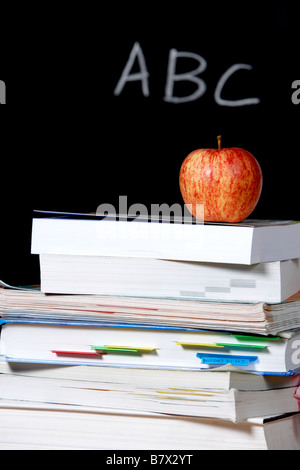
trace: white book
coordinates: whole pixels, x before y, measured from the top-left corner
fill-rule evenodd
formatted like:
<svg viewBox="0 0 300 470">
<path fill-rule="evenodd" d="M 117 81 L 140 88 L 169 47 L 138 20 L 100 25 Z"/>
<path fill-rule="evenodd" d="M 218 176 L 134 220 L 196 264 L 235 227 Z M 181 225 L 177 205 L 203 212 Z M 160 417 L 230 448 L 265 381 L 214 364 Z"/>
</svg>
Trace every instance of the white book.
<svg viewBox="0 0 300 470">
<path fill-rule="evenodd" d="M 8 320 L 53 321 L 87 321 L 97 323 L 109 322 L 130 324 L 141 323 L 145 325 L 158 325 L 183 328 L 187 327 L 213 330 L 234 331 L 265 335 L 273 335 L 288 330 L 300 328 L 300 292 L 281 303 L 273 304 L 264 302 L 252 303 L 230 302 L 212 302 L 208 301 L 182 300 L 148 297 L 127 297 L 117 296 L 44 294 L 35 288 L 15 288 L 0 281 L 0 286 L 4 287 L 0 292 L 0 310 L 4 323 Z"/>
<path fill-rule="evenodd" d="M 143 368 L 189 369 L 204 370 L 230 364 L 244 370 L 270 375 L 292 375 L 300 372 L 300 330 L 285 332 L 284 336 L 270 337 L 257 336 L 228 332 L 213 332 L 148 325 L 104 324 L 96 326 L 87 322 L 28 323 L 24 320 L 3 323 L 1 335 L 1 351 L 2 359 L 11 362 L 45 363 L 52 364 L 86 365 Z"/>
<path fill-rule="evenodd" d="M 182 388 L 186 387 L 207 389 L 212 388 L 225 391 L 232 389 L 243 391 L 267 390 L 291 387 L 296 387 L 300 385 L 300 374 L 287 376 L 273 375 L 263 375 L 242 370 L 234 366 L 221 366 L 210 370 L 186 369 L 170 369 L 122 367 L 101 367 L 90 365 L 65 365 L 17 362 L 0 361 L 0 378 L 3 374 L 26 377 L 33 377 L 51 379 L 64 379 L 72 381 L 88 381 L 93 383 L 95 387 L 99 387 L 104 383 L 109 384 L 113 383 L 125 387 L 131 386 L 148 388 L 154 385 L 159 388 L 164 387 Z"/>
<path fill-rule="evenodd" d="M 290 221 L 261 221 L 247 220 L 239 224 L 214 224 L 162 223 L 141 221 L 111 220 L 107 218 L 99 217 L 90 218 L 80 215 L 76 218 L 67 215 L 59 217 L 59 213 L 53 214 L 49 213 L 47 217 L 33 219 L 31 253 L 36 254 L 51 254 L 101 256 L 122 256 L 139 257 L 239 264 L 250 264 L 290 259 L 300 258 L 300 222 Z"/>
<path fill-rule="evenodd" d="M 218 301 L 227 302 L 259 302 L 278 303 L 283 301 L 300 290 L 300 259 L 262 263 L 250 265 L 207 263 L 149 258 L 120 257 L 41 254 L 40 259 L 41 283 L 41 291 L 46 293 L 67 294 L 90 294 L 120 296 L 147 297 Z"/>
<path fill-rule="evenodd" d="M 188 465 L 199 462 L 192 450 L 300 450 L 300 413 L 287 414 L 270 417 L 253 418 L 237 423 L 219 419 L 176 416 L 144 412 L 119 412 L 112 410 L 100 411 L 92 407 L 38 403 L 14 400 L 0 400 L 0 418 L 1 422 L 0 449 L 27 449 L 110 450 L 104 461 L 102 452 L 98 458 L 104 464 L 111 465 L 123 462 L 119 450 L 148 450 L 152 453 L 144 455 L 137 461 L 132 460 L 132 465 L 137 465 L 145 460 L 151 464 L 167 463 L 166 452 L 155 452 L 159 450 L 183 450 L 184 463 Z M 176 463 L 179 457 L 170 451 L 172 462 Z"/>
<path fill-rule="evenodd" d="M 240 391 L 236 389 L 223 390 L 211 387 L 209 388 L 193 387 L 188 383 L 180 387 L 174 387 L 167 385 L 161 387 L 154 381 L 148 387 L 138 384 L 118 384 L 117 381 L 97 383 L 89 381 L 21 376 L 10 374 L 0 374 L 0 400 L 20 400 L 41 403 L 55 403 L 65 405 L 74 405 L 90 407 L 94 407 L 99 410 L 114 409 L 122 412 L 127 411 L 148 412 L 187 416 L 217 418 L 231 421 L 237 423 L 246 419 L 275 414 L 291 413 L 299 411 L 298 402 L 294 396 L 296 387 L 289 387 L 266 390 L 246 390 Z M 117 380 L 117 370 L 115 376 Z"/>
</svg>

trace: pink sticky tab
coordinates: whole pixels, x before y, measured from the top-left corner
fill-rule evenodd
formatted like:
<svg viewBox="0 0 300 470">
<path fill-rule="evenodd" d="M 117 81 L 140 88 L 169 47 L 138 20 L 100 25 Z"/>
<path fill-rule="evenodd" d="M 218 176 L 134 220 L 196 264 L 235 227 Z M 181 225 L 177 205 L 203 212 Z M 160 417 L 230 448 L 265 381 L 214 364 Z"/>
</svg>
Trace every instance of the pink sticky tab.
<svg viewBox="0 0 300 470">
<path fill-rule="evenodd" d="M 294 397 L 298 400 L 299 410 L 300 412 L 300 386 L 298 386 L 295 391 L 294 393 Z"/>
</svg>

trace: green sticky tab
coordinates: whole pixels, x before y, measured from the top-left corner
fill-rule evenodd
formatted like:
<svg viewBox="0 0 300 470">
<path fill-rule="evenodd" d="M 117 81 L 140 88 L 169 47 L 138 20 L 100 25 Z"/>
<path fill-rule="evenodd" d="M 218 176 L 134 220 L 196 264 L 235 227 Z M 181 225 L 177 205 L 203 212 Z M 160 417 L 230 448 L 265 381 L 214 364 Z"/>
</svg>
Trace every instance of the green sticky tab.
<svg viewBox="0 0 300 470">
<path fill-rule="evenodd" d="M 264 349 L 268 347 L 264 345 L 242 344 L 234 343 L 233 343 L 216 343 L 216 345 L 231 348 L 240 348 L 260 349 Z"/>
<path fill-rule="evenodd" d="M 111 352 L 119 352 L 134 353 L 138 353 L 139 351 L 138 349 L 120 348 L 115 347 L 115 348 L 107 346 L 92 346 L 91 349 L 94 350 L 104 351 Z"/>
<path fill-rule="evenodd" d="M 266 341 L 279 340 L 282 339 L 278 336 L 269 337 L 267 336 L 250 336 L 246 335 L 236 334 L 231 333 L 231 336 L 235 337 L 236 339 L 248 341 Z"/>
</svg>

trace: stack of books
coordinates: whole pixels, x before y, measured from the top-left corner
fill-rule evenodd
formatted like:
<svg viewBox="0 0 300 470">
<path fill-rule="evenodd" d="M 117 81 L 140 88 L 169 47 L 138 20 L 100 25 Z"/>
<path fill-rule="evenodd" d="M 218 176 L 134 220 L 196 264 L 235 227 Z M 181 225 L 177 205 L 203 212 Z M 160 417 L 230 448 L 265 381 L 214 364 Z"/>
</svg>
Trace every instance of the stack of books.
<svg viewBox="0 0 300 470">
<path fill-rule="evenodd" d="M 240 224 L 184 224 L 121 219 L 79 214 L 43 213 L 33 218 L 32 253 L 40 256 L 41 288 L 12 288 L 3 283 L 0 292 L 1 317 L 0 410 L 1 421 L 0 448 L 161 449 L 300 449 L 299 385 L 300 379 L 300 222 L 246 221 Z"/>
</svg>

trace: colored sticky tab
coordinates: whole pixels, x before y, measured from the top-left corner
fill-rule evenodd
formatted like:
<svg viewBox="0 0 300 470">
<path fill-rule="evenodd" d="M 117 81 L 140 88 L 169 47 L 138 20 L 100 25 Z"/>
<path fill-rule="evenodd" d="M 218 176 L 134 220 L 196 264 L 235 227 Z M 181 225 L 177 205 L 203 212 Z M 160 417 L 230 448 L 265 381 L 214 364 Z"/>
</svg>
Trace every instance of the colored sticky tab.
<svg viewBox="0 0 300 470">
<path fill-rule="evenodd" d="M 183 342 L 177 341 L 176 344 L 179 345 L 187 347 L 208 347 L 219 348 L 223 348 L 223 346 L 216 343 L 206 343 L 188 342 Z"/>
<path fill-rule="evenodd" d="M 294 396 L 298 401 L 299 403 L 299 407 L 300 405 L 300 385 L 295 391 Z"/>
<path fill-rule="evenodd" d="M 106 346 L 110 349 L 114 348 L 115 349 L 123 349 L 125 350 L 132 349 L 140 351 L 147 351 L 149 352 L 157 350 L 158 348 L 149 347 L 137 346 L 120 346 L 112 345 L 108 345 Z"/>
<path fill-rule="evenodd" d="M 110 352 L 120 352 L 137 353 L 138 351 L 138 349 L 131 348 L 127 347 L 121 347 L 103 346 L 92 346 L 91 348 L 92 350 L 96 350 Z"/>
<path fill-rule="evenodd" d="M 219 354 L 219 355 L 204 353 L 196 353 L 196 357 L 200 358 L 203 364 L 216 365 L 223 365 L 230 364 L 238 366 L 248 366 L 250 362 L 255 362 L 258 358 L 257 356 L 249 356 L 231 355 Z"/>
<path fill-rule="evenodd" d="M 266 341 L 264 342 L 275 340 L 279 340 L 282 339 L 278 336 L 269 337 L 267 336 L 258 336 L 246 335 L 230 333 L 232 334 L 229 334 L 239 340 L 252 341 Z"/>
<path fill-rule="evenodd" d="M 204 348 L 202 347 L 217 348 L 237 348 L 264 349 L 268 347 L 265 345 L 258 345 L 243 343 L 206 343 L 186 342 L 181 342 L 177 341 L 176 344 L 185 347 L 199 347 Z"/>
<path fill-rule="evenodd" d="M 61 350 L 51 350 L 51 352 L 57 355 L 65 355 L 84 356 L 92 356 L 97 357 L 95 356 L 101 357 L 99 356 L 102 355 L 95 351 L 87 351 L 89 352 L 83 351 L 79 351 Z"/>
<path fill-rule="evenodd" d="M 94 350 L 112 351 L 129 352 L 149 352 L 157 350 L 159 348 L 153 348 L 138 346 L 131 346 L 105 345 L 97 346 L 99 345 L 90 346 L 93 351 Z"/>
<path fill-rule="evenodd" d="M 261 349 L 265 349 L 268 347 L 265 345 L 255 345 L 251 344 L 235 343 L 216 343 L 217 346 L 229 348 L 239 348 Z"/>
</svg>

